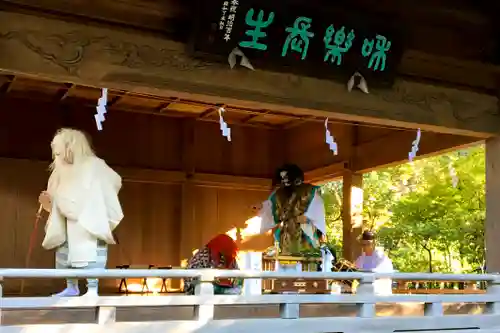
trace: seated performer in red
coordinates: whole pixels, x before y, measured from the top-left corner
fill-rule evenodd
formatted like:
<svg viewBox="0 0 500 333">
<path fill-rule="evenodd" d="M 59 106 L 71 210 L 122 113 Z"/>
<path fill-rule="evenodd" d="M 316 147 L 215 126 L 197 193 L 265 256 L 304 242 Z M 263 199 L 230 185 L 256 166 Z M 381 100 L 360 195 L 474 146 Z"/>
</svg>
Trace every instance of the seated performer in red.
<svg viewBox="0 0 500 333">
<path fill-rule="evenodd" d="M 219 234 L 205 245 L 204 247 L 198 250 L 188 262 L 187 268 L 190 269 L 204 269 L 202 268 L 239 270 L 236 260 L 238 252 L 238 248 L 234 240 L 226 234 Z M 214 284 L 214 290 L 215 294 L 239 294 L 241 291 L 242 281 L 233 279 L 219 279 Z M 194 294 L 196 282 L 194 279 L 186 278 L 184 280 L 184 292 L 188 294 Z"/>
</svg>

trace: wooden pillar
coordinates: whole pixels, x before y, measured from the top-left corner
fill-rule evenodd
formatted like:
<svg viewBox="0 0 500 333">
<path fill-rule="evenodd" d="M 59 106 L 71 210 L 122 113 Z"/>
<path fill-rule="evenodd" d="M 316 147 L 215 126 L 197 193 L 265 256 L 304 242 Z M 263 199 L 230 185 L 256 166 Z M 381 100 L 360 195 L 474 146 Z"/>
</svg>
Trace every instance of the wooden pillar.
<svg viewBox="0 0 500 333">
<path fill-rule="evenodd" d="M 343 207 L 342 211 L 343 229 L 343 258 L 352 262 L 361 254 L 361 250 L 358 239 L 362 231 L 363 223 L 362 213 L 363 205 L 362 174 L 358 174 L 348 171 L 346 171 L 343 176 Z"/>
<path fill-rule="evenodd" d="M 486 254 L 486 267 L 488 272 L 500 272 L 500 197 L 500 136 L 486 141 L 486 200 L 485 238 Z"/>
<path fill-rule="evenodd" d="M 182 185 L 181 194 L 181 206 L 179 247 L 180 261 L 188 259 L 192 256 L 192 251 L 198 247 L 201 240 L 201 233 L 196 226 L 196 213 L 195 209 L 196 193 L 196 187 L 191 180 L 195 172 L 195 157 L 196 152 L 195 141 L 195 126 L 196 124 L 194 119 L 185 119 L 183 125 L 183 138 L 182 142 L 183 150 L 183 168 L 186 173 L 187 179 Z"/>
</svg>

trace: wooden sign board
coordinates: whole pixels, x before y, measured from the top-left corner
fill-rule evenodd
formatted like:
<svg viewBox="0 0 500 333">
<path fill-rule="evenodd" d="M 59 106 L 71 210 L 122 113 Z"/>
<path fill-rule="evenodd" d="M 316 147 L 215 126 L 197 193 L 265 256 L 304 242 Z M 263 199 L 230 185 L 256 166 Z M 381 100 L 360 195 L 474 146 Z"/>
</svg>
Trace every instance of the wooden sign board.
<svg viewBox="0 0 500 333">
<path fill-rule="evenodd" d="M 234 48 L 238 48 L 248 57 L 254 68 L 292 73 L 320 78 L 347 80 L 357 71 L 366 78 L 370 86 L 392 85 L 402 53 L 402 39 L 394 20 L 379 17 L 375 20 L 359 12 L 334 9 L 315 8 L 307 5 L 284 1 L 240 0 L 203 0 L 198 3 L 193 40 L 191 44 L 195 55 L 216 55 L 220 61 L 227 61 L 228 56 Z"/>
</svg>

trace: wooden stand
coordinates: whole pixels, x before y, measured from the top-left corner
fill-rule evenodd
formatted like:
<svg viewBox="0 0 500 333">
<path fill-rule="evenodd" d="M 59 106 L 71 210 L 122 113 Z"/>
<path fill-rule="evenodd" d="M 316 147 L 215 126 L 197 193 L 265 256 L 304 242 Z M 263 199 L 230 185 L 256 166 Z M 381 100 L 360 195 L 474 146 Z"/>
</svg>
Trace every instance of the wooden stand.
<svg viewBox="0 0 500 333">
<path fill-rule="evenodd" d="M 263 293 L 288 293 L 311 294 L 321 294 L 330 293 L 328 286 L 328 280 L 320 279 L 268 279 L 263 281 Z M 263 262 L 263 271 L 274 271 L 276 266 L 276 260 L 282 265 L 294 265 L 300 263 L 302 266 L 302 271 L 317 271 L 318 267 L 322 262 L 322 258 L 312 258 L 289 256 L 268 256 L 264 255 L 262 260 Z"/>
</svg>

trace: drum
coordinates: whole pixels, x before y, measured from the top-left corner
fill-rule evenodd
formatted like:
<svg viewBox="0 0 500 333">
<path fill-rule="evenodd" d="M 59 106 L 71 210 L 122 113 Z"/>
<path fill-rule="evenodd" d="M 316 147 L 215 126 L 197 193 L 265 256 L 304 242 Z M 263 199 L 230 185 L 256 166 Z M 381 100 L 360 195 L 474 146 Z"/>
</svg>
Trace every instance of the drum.
<svg viewBox="0 0 500 333">
<path fill-rule="evenodd" d="M 355 272 L 359 271 L 354 264 L 346 260 L 343 259 L 339 259 L 335 264 L 332 269 L 333 272 Z M 344 284 L 352 288 L 353 282 L 353 280 L 340 280 L 340 283 Z"/>
</svg>

